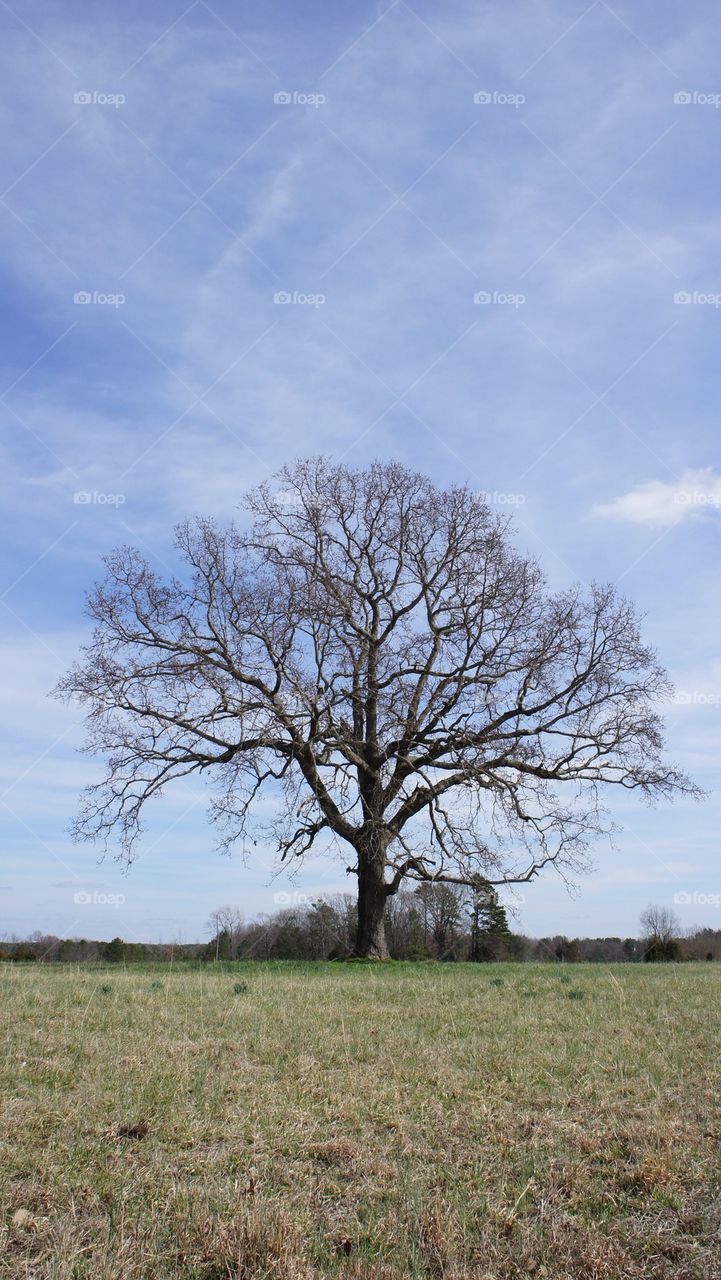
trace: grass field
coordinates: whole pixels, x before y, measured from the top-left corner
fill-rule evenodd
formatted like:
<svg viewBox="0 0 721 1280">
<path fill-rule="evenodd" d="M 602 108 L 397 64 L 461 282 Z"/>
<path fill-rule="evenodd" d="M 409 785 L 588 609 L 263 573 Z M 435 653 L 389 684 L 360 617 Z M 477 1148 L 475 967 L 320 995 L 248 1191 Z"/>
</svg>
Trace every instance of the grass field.
<svg viewBox="0 0 721 1280">
<path fill-rule="evenodd" d="M 10 966 L 0 968 L 3 1033 L 0 1276 L 110 1279 L 279 1280 L 415 1280 L 422 1277 L 486 1280 L 493 1278 L 712 1280 L 721 1276 L 721 1067 L 721 969 L 716 966 L 300 965 L 286 963 L 195 967 L 89 968 Z M 148 1127 L 145 1136 L 117 1136 L 122 1125 Z"/>
</svg>

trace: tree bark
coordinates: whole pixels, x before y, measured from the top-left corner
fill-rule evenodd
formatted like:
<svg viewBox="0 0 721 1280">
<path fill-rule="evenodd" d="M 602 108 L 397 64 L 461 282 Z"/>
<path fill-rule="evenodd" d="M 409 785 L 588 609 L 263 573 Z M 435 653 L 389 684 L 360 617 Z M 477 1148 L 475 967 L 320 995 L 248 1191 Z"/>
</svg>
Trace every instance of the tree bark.
<svg viewBox="0 0 721 1280">
<path fill-rule="evenodd" d="M 358 851 L 358 924 L 355 951 L 355 955 L 362 958 L 384 960 L 389 959 L 385 930 L 385 908 L 388 894 L 384 876 L 385 860 L 385 852 L 377 849 L 370 853 L 362 850 Z"/>
</svg>

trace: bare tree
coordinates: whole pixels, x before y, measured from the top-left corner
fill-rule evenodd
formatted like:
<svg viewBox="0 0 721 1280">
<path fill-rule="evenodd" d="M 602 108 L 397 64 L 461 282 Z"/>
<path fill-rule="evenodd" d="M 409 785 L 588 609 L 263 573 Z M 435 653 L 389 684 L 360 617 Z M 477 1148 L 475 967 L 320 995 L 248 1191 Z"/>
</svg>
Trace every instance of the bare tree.
<svg viewBox="0 0 721 1280">
<path fill-rule="evenodd" d="M 439 959 L 454 958 L 454 944 L 457 940 L 461 923 L 464 900 L 464 890 L 457 885 L 440 882 L 425 882 L 416 889 L 415 896 L 422 905 L 425 927 L 427 931 L 429 921 L 434 954 Z"/>
<path fill-rule="evenodd" d="M 643 945 L 643 959 L 649 961 L 658 961 L 675 960 L 680 958 L 680 950 L 679 939 L 681 935 L 681 926 L 678 917 L 671 909 L 661 905 L 650 904 L 642 913 L 639 920 Z"/>
<path fill-rule="evenodd" d="M 655 938 L 661 942 L 666 943 L 681 936 L 681 927 L 677 915 L 669 908 L 662 905 L 650 904 L 641 914 L 639 920 L 641 931 L 641 935 L 644 940 Z"/>
<path fill-rule="evenodd" d="M 663 734 L 655 703 L 670 692 L 666 675 L 640 636 L 634 608 L 608 585 L 551 593 L 536 562 L 514 548 L 508 519 L 494 514 L 464 486 L 442 490 L 395 462 L 357 470 L 311 458 L 279 472 L 280 492 L 267 483 L 250 493 L 248 529 L 197 520 L 180 526 L 176 539 L 186 576 L 162 580 L 134 548 L 120 548 L 106 559 L 107 577 L 89 598 L 94 638 L 58 689 L 89 704 L 90 750 L 108 757 L 106 780 L 88 790 L 74 830 L 79 838 L 106 841 L 117 831 L 124 856 L 131 858 L 145 804 L 175 778 L 209 772 L 216 784 L 211 810 L 226 847 L 250 834 L 260 790 L 268 786 L 277 800 L 272 828 L 282 860 L 304 855 L 318 840 L 350 849 L 358 888 L 358 954 L 385 957 L 384 906 L 406 879 L 473 885 L 528 882 L 545 866 L 582 869 L 589 842 L 609 826 L 598 796 L 602 783 L 638 790 L 649 800 L 696 788 L 663 758 Z"/>
<path fill-rule="evenodd" d="M 215 943 L 215 956 L 216 962 L 220 957 L 221 939 L 226 938 L 229 953 L 228 958 L 234 958 L 238 939 L 243 923 L 242 913 L 236 908 L 230 905 L 226 905 L 213 910 L 208 918 L 207 927 Z"/>
</svg>

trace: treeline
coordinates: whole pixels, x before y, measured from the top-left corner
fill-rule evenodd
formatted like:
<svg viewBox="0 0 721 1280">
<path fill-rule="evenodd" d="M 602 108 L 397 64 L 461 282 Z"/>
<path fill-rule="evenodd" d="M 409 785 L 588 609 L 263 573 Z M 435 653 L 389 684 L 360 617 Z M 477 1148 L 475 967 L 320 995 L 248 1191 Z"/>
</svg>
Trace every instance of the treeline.
<svg viewBox="0 0 721 1280">
<path fill-rule="evenodd" d="M 503 907 L 491 886 L 470 897 L 451 886 L 428 884 L 411 893 L 399 893 L 388 901 L 387 938 L 391 957 L 401 960 L 439 960 L 449 962 L 525 961 L 550 963 L 721 960 L 721 930 L 700 927 L 687 935 L 663 941 L 647 933 L 645 937 L 568 938 L 561 936 L 533 939 L 511 930 Z M 349 894 L 311 901 L 301 898 L 270 915 L 246 922 L 238 909 L 228 906 L 213 911 L 208 927 L 211 939 L 204 943 L 130 943 L 117 936 L 110 941 L 62 938 L 36 933 L 25 939 L 0 942 L 0 960 L 51 963 L 131 963 L 147 961 L 193 960 L 204 962 L 261 959 L 325 961 L 346 959 L 352 956 L 356 929 L 356 903 Z"/>
</svg>

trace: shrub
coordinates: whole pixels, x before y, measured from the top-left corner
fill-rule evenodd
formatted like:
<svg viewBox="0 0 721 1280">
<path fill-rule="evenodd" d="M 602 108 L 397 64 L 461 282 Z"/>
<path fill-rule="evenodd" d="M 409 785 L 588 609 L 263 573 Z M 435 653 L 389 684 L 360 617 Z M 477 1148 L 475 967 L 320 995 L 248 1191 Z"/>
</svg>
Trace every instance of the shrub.
<svg viewBox="0 0 721 1280">
<path fill-rule="evenodd" d="M 646 963 L 671 962 L 678 962 L 681 958 L 681 948 L 679 942 L 674 938 L 666 939 L 656 936 L 649 939 L 643 958 Z"/>
</svg>

